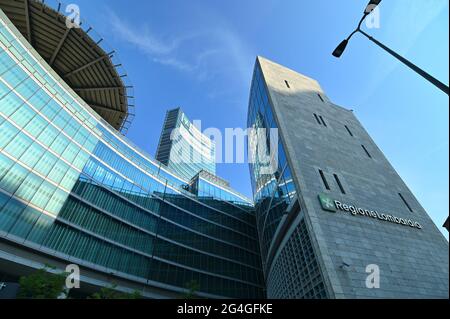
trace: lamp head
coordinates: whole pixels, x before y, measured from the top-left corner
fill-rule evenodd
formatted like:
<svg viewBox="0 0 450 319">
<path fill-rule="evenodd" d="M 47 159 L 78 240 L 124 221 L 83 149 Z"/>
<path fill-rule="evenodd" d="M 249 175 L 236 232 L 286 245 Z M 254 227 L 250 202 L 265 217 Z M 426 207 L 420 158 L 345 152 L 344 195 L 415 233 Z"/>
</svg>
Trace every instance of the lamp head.
<svg viewBox="0 0 450 319">
<path fill-rule="evenodd" d="M 365 14 L 369 14 L 380 4 L 381 0 L 370 0 L 364 12 Z"/>
<path fill-rule="evenodd" d="M 337 58 L 341 57 L 341 56 L 345 50 L 346 47 L 348 43 L 348 40 L 346 39 L 339 44 L 333 52 L 332 55 Z"/>
</svg>

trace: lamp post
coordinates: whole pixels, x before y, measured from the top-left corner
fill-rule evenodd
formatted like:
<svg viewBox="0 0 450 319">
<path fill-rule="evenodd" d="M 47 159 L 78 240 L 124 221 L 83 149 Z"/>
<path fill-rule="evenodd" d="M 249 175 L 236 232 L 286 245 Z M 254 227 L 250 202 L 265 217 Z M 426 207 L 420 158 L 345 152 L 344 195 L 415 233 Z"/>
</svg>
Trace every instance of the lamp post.
<svg viewBox="0 0 450 319">
<path fill-rule="evenodd" d="M 398 54 L 369 35 L 361 29 L 362 24 L 365 19 L 375 8 L 382 0 L 371 0 L 368 4 L 360 21 L 356 29 L 344 40 L 340 43 L 332 53 L 336 58 L 340 58 L 346 48 L 349 41 L 355 33 L 359 33 L 363 35 L 371 41 L 396 58 L 407 66 L 430 82 L 442 91 L 448 95 L 449 95 L 449 87 L 406 59 Z"/>
</svg>

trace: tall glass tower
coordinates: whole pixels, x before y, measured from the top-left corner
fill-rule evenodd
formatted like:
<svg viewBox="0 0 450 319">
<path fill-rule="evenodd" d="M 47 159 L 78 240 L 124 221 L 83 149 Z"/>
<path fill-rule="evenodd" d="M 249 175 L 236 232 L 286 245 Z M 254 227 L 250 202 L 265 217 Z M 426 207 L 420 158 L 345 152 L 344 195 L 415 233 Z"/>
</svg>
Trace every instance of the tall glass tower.
<svg viewBox="0 0 450 319">
<path fill-rule="evenodd" d="M 255 161 L 250 167 L 263 267 L 268 298 L 448 298 L 449 247 L 448 242 L 351 111 L 331 103 L 316 81 L 259 56 L 255 66 L 249 103 L 248 128 L 279 129 L 278 168 L 272 175 L 263 171 L 264 163 Z M 265 139 L 257 139 L 253 151 L 264 143 Z"/>
<path fill-rule="evenodd" d="M 81 271 L 81 287 L 75 293 L 87 295 L 115 283 L 118 290 L 129 292 L 139 290 L 147 298 L 175 298 L 187 293 L 194 283 L 197 296 L 209 298 L 263 298 L 263 283 L 253 203 L 213 178 L 204 178 L 195 191 L 183 189 L 191 182 L 183 175 L 177 174 L 145 153 L 122 135 L 130 114 L 129 88 L 114 62 L 115 53 L 100 46 L 103 42 L 92 37 L 92 27 L 67 29 L 65 16 L 36 0 L 4 0 L 0 5 L 0 283 L 17 283 L 19 277 L 50 264 L 62 271 L 70 264 L 77 264 Z"/>
<path fill-rule="evenodd" d="M 216 171 L 215 158 L 215 144 L 210 138 L 206 136 L 191 122 L 180 108 L 167 111 L 156 155 L 156 159 L 167 166 L 181 176 L 190 179 L 203 170 L 215 175 Z"/>
</svg>

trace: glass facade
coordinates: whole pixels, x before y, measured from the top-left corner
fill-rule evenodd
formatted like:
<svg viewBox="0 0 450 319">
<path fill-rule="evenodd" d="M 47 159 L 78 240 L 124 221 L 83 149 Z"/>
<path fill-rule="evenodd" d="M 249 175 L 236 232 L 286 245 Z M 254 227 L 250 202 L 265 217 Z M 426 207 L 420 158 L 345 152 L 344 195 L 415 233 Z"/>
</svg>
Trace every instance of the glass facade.
<svg viewBox="0 0 450 319">
<path fill-rule="evenodd" d="M 250 200 L 238 193 L 233 191 L 226 187 L 216 184 L 207 178 L 200 176 L 194 179 L 193 183 L 191 183 L 191 187 L 195 187 L 195 193 L 200 197 L 205 198 L 210 197 L 216 200 L 221 200 L 233 203 L 237 205 L 242 205 L 247 207 L 251 207 L 253 206 Z"/>
<path fill-rule="evenodd" d="M 280 140 L 278 143 L 278 166 L 276 171 L 272 174 L 267 174 L 265 168 L 267 164 L 259 162 L 259 158 L 257 156 L 254 163 L 250 163 L 250 172 L 255 204 L 256 214 L 263 264 L 265 263 L 273 236 L 283 214 L 295 196 L 296 191 L 289 166 L 286 159 L 286 154 Z M 250 96 L 248 118 L 248 127 L 255 129 L 265 129 L 267 136 L 266 142 L 267 144 L 266 150 L 270 150 L 270 129 L 277 127 L 272 111 L 260 66 L 256 62 Z M 255 148 L 260 147 L 256 141 L 253 144 Z M 255 154 L 259 151 L 254 150 Z"/>
<path fill-rule="evenodd" d="M 277 237 L 277 229 L 281 229 L 282 217 L 300 211 L 299 205 L 293 205 L 297 199 L 296 187 L 292 175 L 292 171 L 287 160 L 287 154 L 280 138 L 278 144 L 278 163 L 277 168 L 274 172 L 269 174 L 266 168 L 271 164 L 260 161 L 260 156 L 254 156 L 254 163 L 249 164 L 252 185 L 254 197 L 256 218 L 261 254 L 268 298 L 327 298 L 327 294 L 318 264 L 311 242 L 306 224 L 303 219 L 283 245 Z M 259 148 L 264 149 L 268 157 L 271 145 L 270 129 L 279 129 L 274 116 L 274 109 L 270 102 L 269 95 L 263 73 L 258 59 L 255 65 L 250 95 L 248 115 L 248 127 L 256 130 L 265 129 L 266 137 L 252 140 L 250 153 L 259 154 Z M 292 211 L 288 211 L 288 207 L 297 207 Z M 304 217 L 301 211 L 299 216 Z"/>
<path fill-rule="evenodd" d="M 155 285 L 164 284 L 167 289 L 180 292 L 192 279 L 199 283 L 199 293 L 210 297 L 263 298 L 263 280 L 253 206 L 231 191 L 202 181 L 197 195 L 182 189 L 188 182 L 145 154 L 111 127 L 88 107 L 50 68 L 1 12 L 0 35 L 0 237 L 46 254 L 69 260 L 78 264 L 141 283 Z"/>
<path fill-rule="evenodd" d="M 215 145 L 213 141 L 202 133 L 198 128 L 193 125 L 181 109 L 177 108 L 167 112 L 157 151 L 156 159 L 167 166 L 179 175 L 189 180 L 191 179 L 202 170 L 215 174 L 216 170 L 215 159 Z"/>
</svg>

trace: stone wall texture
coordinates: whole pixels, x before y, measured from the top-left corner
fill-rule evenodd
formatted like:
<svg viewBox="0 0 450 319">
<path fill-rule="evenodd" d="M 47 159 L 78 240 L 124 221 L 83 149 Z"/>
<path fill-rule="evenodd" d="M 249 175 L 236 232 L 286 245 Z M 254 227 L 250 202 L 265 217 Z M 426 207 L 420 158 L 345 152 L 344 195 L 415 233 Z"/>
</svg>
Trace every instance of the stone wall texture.
<svg viewBox="0 0 450 319">
<path fill-rule="evenodd" d="M 353 112 L 333 104 L 324 93 L 316 81 L 261 57 L 258 57 L 269 93 L 272 106 L 296 184 L 300 204 L 326 284 L 330 298 L 449 298 L 449 249 L 448 242 L 395 170 L 355 116 Z M 415 228 L 341 211 L 334 213 L 323 210 L 318 199 L 320 193 L 340 202 L 416 221 L 422 225 L 422 229 Z M 366 267 L 372 264 L 378 265 L 380 272 L 380 288 L 366 288 Z M 319 170 L 323 173 L 330 189 L 323 183 Z M 339 179 L 345 194 L 341 190 L 334 174 Z M 298 225 L 294 223 L 289 227 L 293 229 Z M 280 276 L 268 276 L 275 279 Z M 294 233 L 288 231 L 287 236 Z"/>
</svg>

